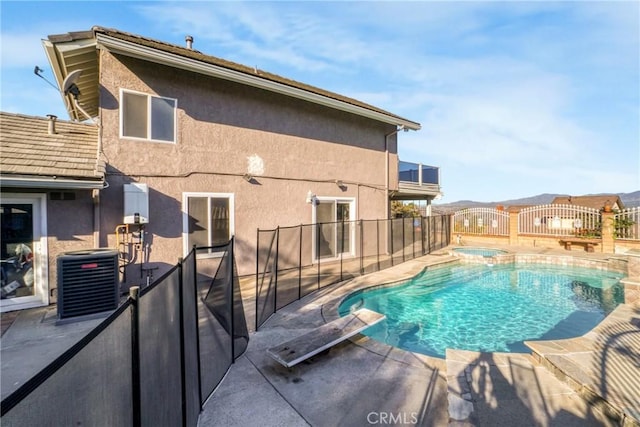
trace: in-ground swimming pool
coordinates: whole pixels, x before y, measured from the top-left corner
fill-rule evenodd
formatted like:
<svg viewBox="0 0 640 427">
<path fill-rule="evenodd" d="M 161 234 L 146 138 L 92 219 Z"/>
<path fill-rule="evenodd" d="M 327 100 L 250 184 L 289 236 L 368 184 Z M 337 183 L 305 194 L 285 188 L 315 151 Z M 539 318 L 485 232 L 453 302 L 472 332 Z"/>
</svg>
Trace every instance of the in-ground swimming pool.
<svg viewBox="0 0 640 427">
<path fill-rule="evenodd" d="M 339 306 L 340 316 L 362 307 L 385 314 L 388 318 L 363 332 L 372 338 L 403 349 L 433 356 L 444 357 L 446 348 L 493 352 L 529 352 L 523 341 L 542 339 L 563 339 L 583 335 L 594 327 L 624 299 L 623 288 L 615 274 L 591 269 L 510 263 L 498 266 L 472 265 L 442 267 L 429 270 L 402 285 L 357 291 L 346 298 Z"/>
<path fill-rule="evenodd" d="M 453 251 L 459 253 L 470 255 L 474 255 L 486 257 L 492 257 L 498 255 L 508 253 L 505 251 L 496 249 L 478 248 L 454 248 Z"/>
</svg>

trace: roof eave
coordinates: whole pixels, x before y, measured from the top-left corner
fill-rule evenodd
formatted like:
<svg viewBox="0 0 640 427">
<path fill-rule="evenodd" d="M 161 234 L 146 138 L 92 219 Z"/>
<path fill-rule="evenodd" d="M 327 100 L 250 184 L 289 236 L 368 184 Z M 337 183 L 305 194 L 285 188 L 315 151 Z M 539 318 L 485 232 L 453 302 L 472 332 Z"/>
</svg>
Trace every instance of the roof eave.
<svg viewBox="0 0 640 427">
<path fill-rule="evenodd" d="M 100 189 L 104 189 L 104 182 L 102 179 L 98 180 L 76 179 L 44 177 L 10 176 L 4 175 L 0 175 L 0 186 L 7 188 L 61 189 L 87 190 Z"/>
<path fill-rule="evenodd" d="M 88 119 L 76 106 L 71 95 L 66 95 L 62 92 L 62 88 L 64 80 L 70 72 L 79 69 L 78 65 L 68 64 L 78 52 L 90 50 L 91 48 L 95 49 L 97 43 L 94 37 L 72 40 L 59 40 L 53 36 L 49 36 L 55 40 L 42 40 L 42 44 L 49 62 L 66 109 L 71 120 L 84 121 Z M 79 79 L 82 83 L 77 83 L 81 88 L 81 94 L 79 102 L 83 105 L 83 109 L 93 112 L 96 117 L 99 106 L 97 101 L 98 99 L 99 82 L 96 72 L 90 73 L 85 72 Z M 90 61 L 84 61 L 81 68 L 85 70 L 90 69 L 94 71 L 98 69 L 98 60 L 97 55 Z M 91 101 L 87 103 L 87 98 Z"/>
<path fill-rule="evenodd" d="M 113 53 L 127 56 L 176 68 L 208 76 L 227 80 L 278 93 L 335 109 L 347 112 L 397 126 L 402 126 L 406 129 L 417 130 L 422 129 L 419 123 L 365 108 L 325 96 L 248 74 L 211 64 L 204 63 L 200 61 L 116 38 L 108 35 L 97 33 L 96 38 L 98 47 L 103 48 Z"/>
</svg>

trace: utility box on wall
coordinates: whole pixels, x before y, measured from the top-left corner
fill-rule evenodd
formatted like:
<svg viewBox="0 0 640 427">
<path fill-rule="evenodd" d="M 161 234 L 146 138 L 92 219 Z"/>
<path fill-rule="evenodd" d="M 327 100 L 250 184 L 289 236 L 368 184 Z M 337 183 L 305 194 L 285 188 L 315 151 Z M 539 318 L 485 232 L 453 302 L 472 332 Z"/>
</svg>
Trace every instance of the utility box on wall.
<svg viewBox="0 0 640 427">
<path fill-rule="evenodd" d="M 149 190 L 147 184 L 135 183 L 124 185 L 124 224 L 145 224 L 149 222 Z"/>
</svg>

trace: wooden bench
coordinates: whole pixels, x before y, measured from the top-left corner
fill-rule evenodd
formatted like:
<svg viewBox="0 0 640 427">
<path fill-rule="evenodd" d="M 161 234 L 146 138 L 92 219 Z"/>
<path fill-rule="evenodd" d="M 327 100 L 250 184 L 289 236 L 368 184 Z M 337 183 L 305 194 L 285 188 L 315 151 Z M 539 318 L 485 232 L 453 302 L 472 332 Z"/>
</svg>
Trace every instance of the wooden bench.
<svg viewBox="0 0 640 427">
<path fill-rule="evenodd" d="M 359 333 L 365 329 L 383 320 L 387 316 L 362 307 L 361 309 L 321 326 L 316 329 L 298 337 L 274 347 L 268 349 L 267 354 L 287 368 L 291 367 L 339 343 Z"/>
<path fill-rule="evenodd" d="M 560 240 L 560 243 L 564 244 L 566 250 L 571 250 L 572 243 L 579 244 L 584 244 L 586 252 L 594 252 L 594 246 L 600 243 L 600 239 L 578 238 L 565 238 Z"/>
</svg>

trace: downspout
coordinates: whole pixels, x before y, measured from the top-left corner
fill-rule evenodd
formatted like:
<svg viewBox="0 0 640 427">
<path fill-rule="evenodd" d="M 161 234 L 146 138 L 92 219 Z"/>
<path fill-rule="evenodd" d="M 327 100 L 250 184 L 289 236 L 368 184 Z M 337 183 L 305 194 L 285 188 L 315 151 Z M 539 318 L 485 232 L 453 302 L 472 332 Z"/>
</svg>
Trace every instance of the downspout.
<svg viewBox="0 0 640 427">
<path fill-rule="evenodd" d="M 93 232 L 94 248 L 100 248 L 100 190 L 95 189 L 92 191 L 93 207 Z"/>
<path fill-rule="evenodd" d="M 101 248 L 101 204 L 100 206 L 101 189 L 95 189 L 92 191 L 93 207 L 93 230 L 94 248 Z M 106 165 L 101 161 L 102 151 L 102 131 L 101 120 L 95 121 L 94 122 L 98 127 L 98 136 L 96 156 L 96 170 L 103 173 L 103 189 L 108 187 L 108 183 L 106 181 Z"/>
<path fill-rule="evenodd" d="M 390 215 L 389 187 L 390 175 L 390 168 L 389 161 L 390 157 L 389 152 L 389 138 L 405 128 L 404 125 L 400 125 L 397 129 L 390 133 L 385 136 L 385 195 L 386 211 L 386 215 L 385 219 L 389 221 Z"/>
</svg>

